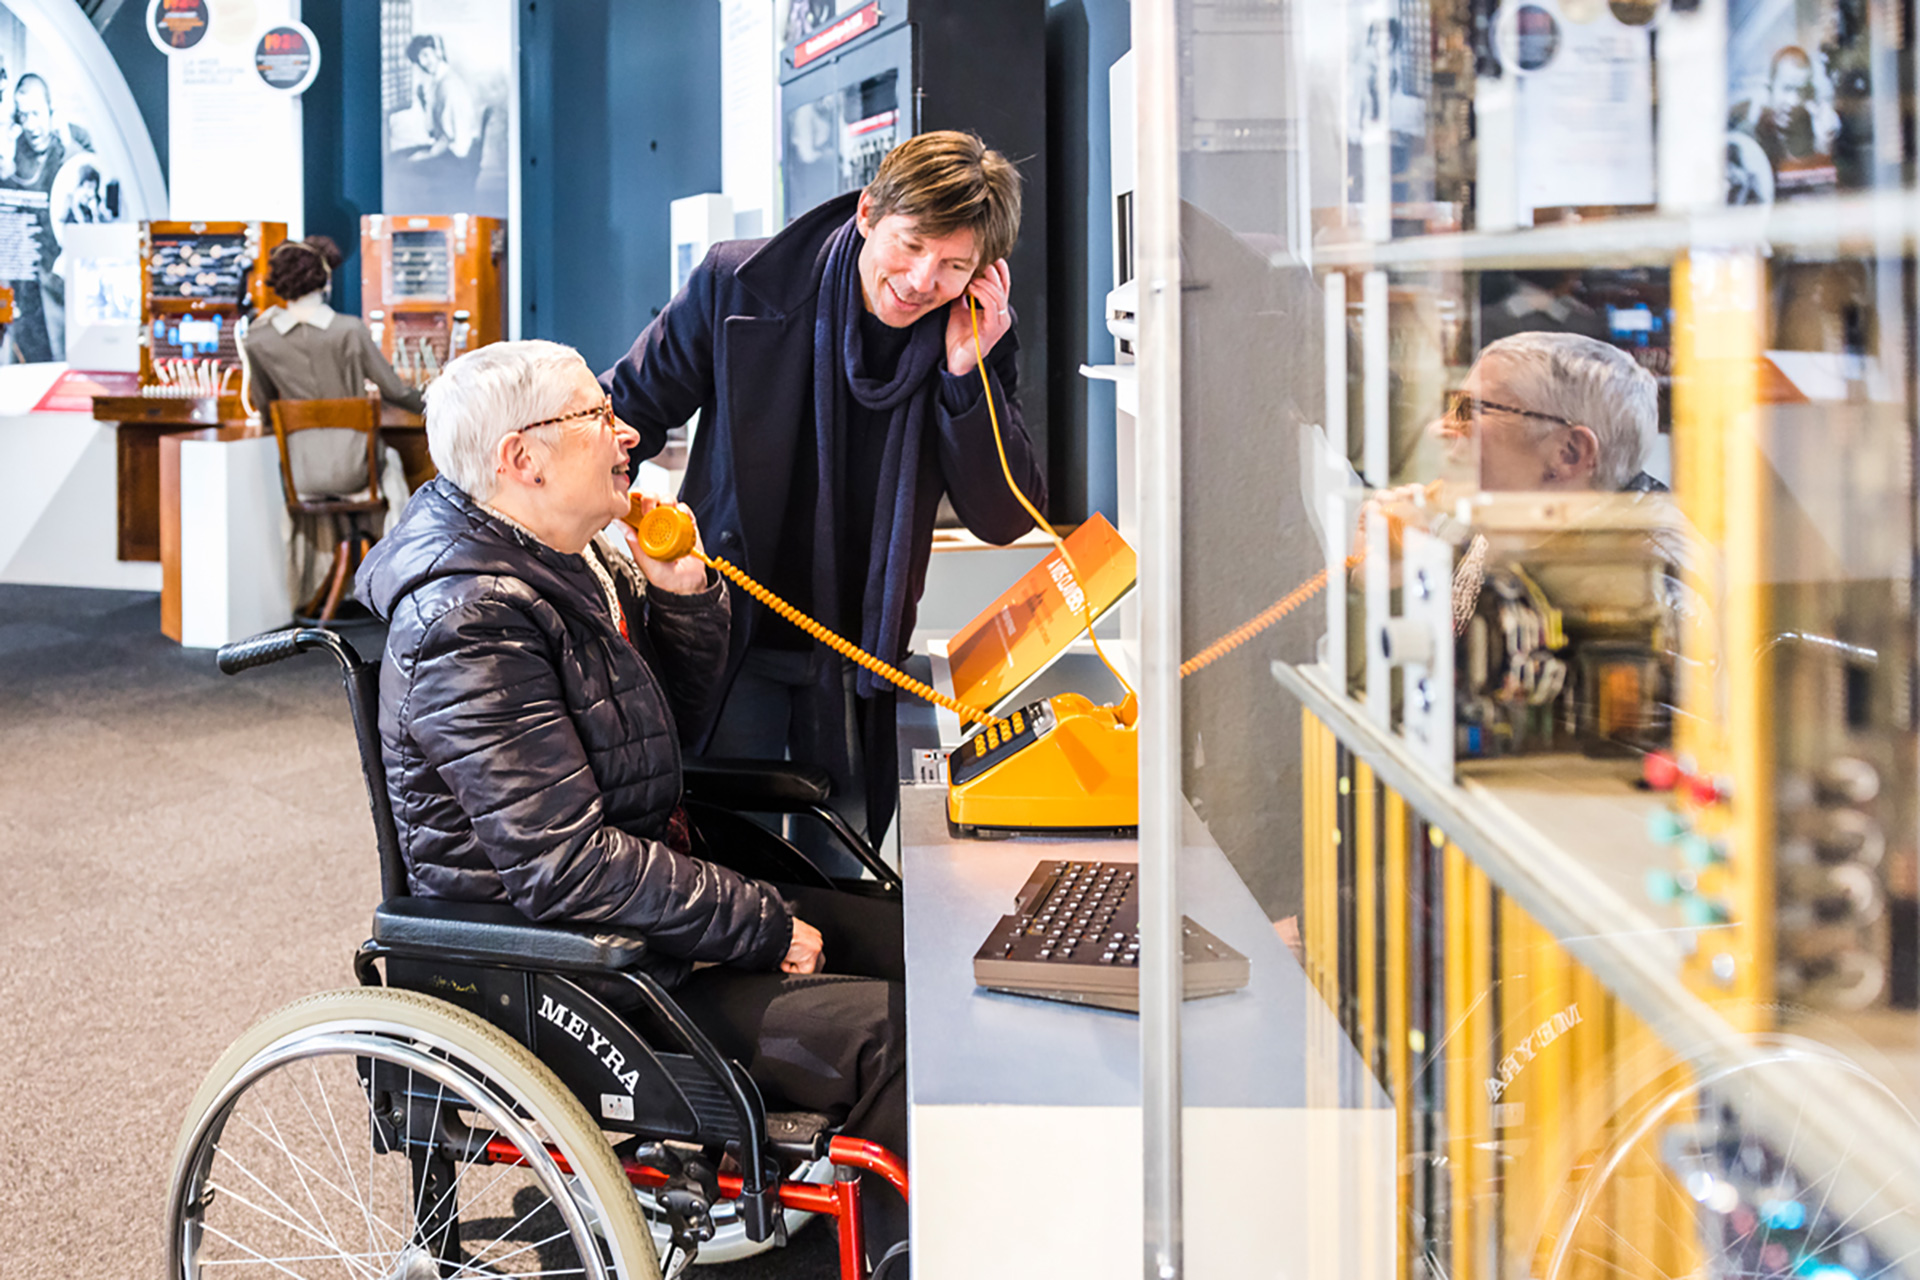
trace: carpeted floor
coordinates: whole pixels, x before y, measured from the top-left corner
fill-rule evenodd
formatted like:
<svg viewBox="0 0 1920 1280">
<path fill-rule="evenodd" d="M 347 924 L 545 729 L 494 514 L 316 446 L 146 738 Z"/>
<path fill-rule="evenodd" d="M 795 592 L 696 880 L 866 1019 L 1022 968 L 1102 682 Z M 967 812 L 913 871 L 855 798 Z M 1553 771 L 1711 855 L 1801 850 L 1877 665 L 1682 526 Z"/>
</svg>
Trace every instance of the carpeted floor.
<svg viewBox="0 0 1920 1280">
<path fill-rule="evenodd" d="M 209 1067 L 238 1032 L 279 1006 L 310 992 L 353 985 L 349 957 L 366 935 L 379 887 L 372 832 L 336 666 L 319 654 L 226 678 L 207 651 L 183 650 L 161 635 L 155 595 L 0 585 L 0 1104 L 0 1160 L 7 1169 L 0 1274 L 14 1280 L 157 1274 L 169 1167 L 186 1105 Z M 837 1276 L 832 1232 L 815 1224 L 786 1249 L 736 1264 L 699 1269 L 706 1280 Z M 379 651 L 380 631 L 363 626 L 343 632 L 368 657 Z"/>
</svg>

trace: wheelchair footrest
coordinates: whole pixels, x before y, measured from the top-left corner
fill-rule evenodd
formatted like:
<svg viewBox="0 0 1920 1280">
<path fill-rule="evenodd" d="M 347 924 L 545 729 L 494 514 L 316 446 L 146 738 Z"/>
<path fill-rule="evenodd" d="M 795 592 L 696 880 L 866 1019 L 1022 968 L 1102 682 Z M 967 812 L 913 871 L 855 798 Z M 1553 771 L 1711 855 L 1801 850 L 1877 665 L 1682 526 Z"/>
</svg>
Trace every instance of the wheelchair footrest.
<svg viewBox="0 0 1920 1280">
<path fill-rule="evenodd" d="M 817 1112 L 796 1111 L 792 1112 L 769 1112 L 766 1117 L 767 1137 L 775 1147 L 796 1152 L 803 1152 L 811 1159 L 817 1159 L 826 1154 L 826 1140 L 831 1134 L 835 1124 L 831 1117 Z"/>
</svg>

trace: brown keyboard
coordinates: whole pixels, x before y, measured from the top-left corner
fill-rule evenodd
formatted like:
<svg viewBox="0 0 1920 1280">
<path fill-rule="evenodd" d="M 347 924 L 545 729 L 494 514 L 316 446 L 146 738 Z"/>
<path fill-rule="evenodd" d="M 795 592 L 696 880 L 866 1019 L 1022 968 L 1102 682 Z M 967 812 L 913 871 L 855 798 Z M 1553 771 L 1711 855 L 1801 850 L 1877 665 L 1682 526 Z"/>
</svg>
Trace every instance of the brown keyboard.
<svg viewBox="0 0 1920 1280">
<path fill-rule="evenodd" d="M 1015 898 L 1015 913 L 1003 917 L 973 958 L 976 984 L 990 990 L 1137 1013 L 1139 942 L 1136 866 L 1130 863 L 1048 860 L 1039 863 Z M 1184 972 L 1183 999 L 1193 999 L 1237 990 L 1249 983 L 1249 960 L 1190 919 L 1183 917 Z"/>
</svg>

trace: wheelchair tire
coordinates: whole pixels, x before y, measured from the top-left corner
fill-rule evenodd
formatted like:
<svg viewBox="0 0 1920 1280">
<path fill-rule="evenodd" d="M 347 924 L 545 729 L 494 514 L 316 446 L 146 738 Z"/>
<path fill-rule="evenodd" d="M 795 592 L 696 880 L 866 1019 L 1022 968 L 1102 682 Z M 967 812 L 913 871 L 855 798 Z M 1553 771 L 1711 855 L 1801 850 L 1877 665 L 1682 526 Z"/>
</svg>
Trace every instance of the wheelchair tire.
<svg viewBox="0 0 1920 1280">
<path fill-rule="evenodd" d="M 446 1274 L 505 1276 L 518 1272 L 565 1273 L 616 1280 L 660 1280 L 653 1241 L 608 1141 L 581 1105 L 525 1047 L 466 1010 L 417 993 L 365 987 L 316 995 L 291 1004 L 245 1032 L 211 1070 L 190 1107 L 177 1145 L 168 1202 L 167 1274 L 171 1280 L 344 1272 L 390 1280 L 427 1280 Z M 525 1165 L 486 1163 L 481 1157 L 487 1137 L 506 1140 L 528 1156 Z"/>
</svg>

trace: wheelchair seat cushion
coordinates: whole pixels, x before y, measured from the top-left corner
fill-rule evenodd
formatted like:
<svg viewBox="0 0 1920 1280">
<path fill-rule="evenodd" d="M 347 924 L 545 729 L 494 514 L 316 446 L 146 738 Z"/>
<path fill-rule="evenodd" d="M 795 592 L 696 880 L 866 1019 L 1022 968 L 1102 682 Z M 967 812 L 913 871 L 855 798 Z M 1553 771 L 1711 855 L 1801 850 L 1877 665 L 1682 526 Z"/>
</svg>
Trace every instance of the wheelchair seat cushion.
<svg viewBox="0 0 1920 1280">
<path fill-rule="evenodd" d="M 573 970 L 615 972 L 638 966 L 647 949 L 643 938 L 635 931 L 600 925 L 551 925 L 532 922 L 509 905 L 408 897 L 388 900 L 375 909 L 373 940 L 396 950 L 420 951 Z"/>
<path fill-rule="evenodd" d="M 825 803 L 831 792 L 831 779 L 824 767 L 770 760 L 688 757 L 682 762 L 686 798 L 749 812 L 787 812 Z"/>
</svg>

